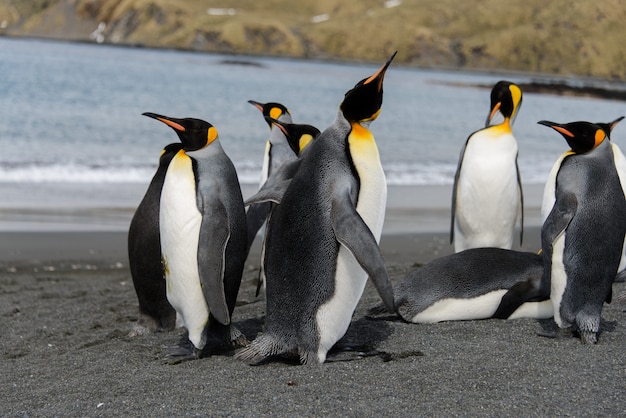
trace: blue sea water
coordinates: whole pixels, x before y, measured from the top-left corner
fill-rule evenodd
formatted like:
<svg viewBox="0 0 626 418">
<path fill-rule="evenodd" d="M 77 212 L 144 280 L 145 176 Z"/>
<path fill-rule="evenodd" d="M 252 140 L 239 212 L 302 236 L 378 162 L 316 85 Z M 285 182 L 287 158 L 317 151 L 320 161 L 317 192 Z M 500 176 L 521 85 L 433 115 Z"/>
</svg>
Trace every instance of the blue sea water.
<svg viewBox="0 0 626 418">
<path fill-rule="evenodd" d="M 211 122 L 218 130 L 223 147 L 234 162 L 242 184 L 258 183 L 268 128 L 257 109 L 248 104 L 248 100 L 281 102 L 289 108 L 295 121 L 312 124 L 322 129 L 332 123 L 345 92 L 360 80 L 372 74 L 379 66 L 237 56 L 44 41 L 0 38 L 0 183 L 69 183 L 96 184 L 147 183 L 153 174 L 162 148 L 178 139 L 171 129 L 140 114 L 148 111 L 176 117 L 197 117 Z M 390 185 L 443 185 L 452 183 L 460 150 L 469 134 L 483 127 L 489 108 L 489 89 L 474 85 L 492 85 L 500 79 L 522 82 L 530 81 L 530 76 L 434 71 L 402 67 L 393 63 L 385 77 L 383 107 L 379 118 L 371 124 Z M 536 123 L 542 119 L 564 122 L 576 120 L 609 121 L 626 114 L 626 103 L 599 99 L 532 94 L 525 94 L 522 107 L 513 127 L 520 151 L 519 158 L 521 174 L 525 183 L 543 184 L 554 160 L 568 147 L 560 135 Z M 613 133 L 614 143 L 626 145 L 626 126 L 618 126 Z M 388 58 L 381 55 L 381 64 Z"/>
</svg>

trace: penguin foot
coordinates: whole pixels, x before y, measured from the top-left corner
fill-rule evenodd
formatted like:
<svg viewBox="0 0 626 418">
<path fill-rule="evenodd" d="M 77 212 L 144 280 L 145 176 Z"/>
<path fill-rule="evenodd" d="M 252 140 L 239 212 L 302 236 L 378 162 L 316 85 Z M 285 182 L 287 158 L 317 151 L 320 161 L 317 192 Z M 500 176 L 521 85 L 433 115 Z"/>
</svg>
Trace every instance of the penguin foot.
<svg viewBox="0 0 626 418">
<path fill-rule="evenodd" d="M 397 314 L 389 309 L 384 303 L 375 306 L 371 308 L 366 312 L 365 317 L 368 319 L 381 319 L 380 317 L 384 315 L 393 315 L 393 318 L 396 318 Z M 383 318 L 384 319 L 387 317 Z"/>
<path fill-rule="evenodd" d="M 198 359 L 202 357 L 202 350 L 199 350 L 196 348 L 190 343 L 184 345 L 180 344 L 175 346 L 171 346 L 163 347 L 166 353 L 165 358 L 167 364 L 172 365 L 178 364 L 184 362 Z"/>
</svg>

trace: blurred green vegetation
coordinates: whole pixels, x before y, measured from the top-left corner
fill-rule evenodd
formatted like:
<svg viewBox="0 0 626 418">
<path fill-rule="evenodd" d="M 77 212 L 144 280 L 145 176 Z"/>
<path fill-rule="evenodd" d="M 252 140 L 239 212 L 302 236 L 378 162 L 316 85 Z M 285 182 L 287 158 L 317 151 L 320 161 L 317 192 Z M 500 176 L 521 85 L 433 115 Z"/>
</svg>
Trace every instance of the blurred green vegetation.
<svg viewBox="0 0 626 418">
<path fill-rule="evenodd" d="M 626 0 L 577 1 L 546 0 L 390 0 L 228 0 L 214 1 L 192 0 L 0 0 L 0 34 L 11 36 L 30 36 L 89 41 L 91 33 L 103 22 L 100 40 L 106 43 L 183 49 L 212 52 L 381 62 L 395 50 L 399 51 L 395 62 L 429 68 L 451 68 L 485 70 L 504 70 L 543 73 L 564 76 L 580 76 L 616 80 L 626 80 Z"/>
</svg>

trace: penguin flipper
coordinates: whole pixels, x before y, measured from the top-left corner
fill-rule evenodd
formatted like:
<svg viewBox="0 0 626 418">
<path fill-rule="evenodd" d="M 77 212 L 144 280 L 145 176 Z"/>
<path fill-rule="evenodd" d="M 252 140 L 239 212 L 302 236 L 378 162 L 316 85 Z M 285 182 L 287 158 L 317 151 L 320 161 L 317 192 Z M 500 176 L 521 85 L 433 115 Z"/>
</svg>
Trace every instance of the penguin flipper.
<svg viewBox="0 0 626 418">
<path fill-rule="evenodd" d="M 246 206 L 256 203 L 267 202 L 280 203 L 285 192 L 300 165 L 301 161 L 300 158 L 283 164 L 276 172 L 276 173 L 270 176 L 256 194 L 252 196 L 245 201 Z"/>
<path fill-rule="evenodd" d="M 220 323 L 224 325 L 230 324 L 230 315 L 226 300 L 224 288 L 225 260 L 225 253 L 230 234 L 227 211 L 223 204 L 217 199 L 203 200 L 205 207 L 203 212 L 208 214 L 202 218 L 200 230 L 197 256 L 200 281 L 204 296 L 212 316 Z"/>
<path fill-rule="evenodd" d="M 493 318 L 503 319 L 507 319 L 523 304 L 530 301 L 540 301 L 547 300 L 550 296 L 550 288 L 544 289 L 540 282 L 533 282 L 532 278 L 529 280 L 518 282 L 507 291 L 502 298 L 500 303 L 496 311 L 493 315 Z"/>
<path fill-rule="evenodd" d="M 348 194 L 341 195 L 333 201 L 331 209 L 331 222 L 337 241 L 351 252 L 359 264 L 367 273 L 372 280 L 382 300 L 389 309 L 395 312 L 394 294 L 380 249 L 373 234 L 356 210 Z"/>
<path fill-rule="evenodd" d="M 291 181 L 291 179 L 270 185 L 272 186 L 264 186 L 255 194 L 246 200 L 244 203 L 247 206 L 266 202 L 270 202 L 280 204 L 285 191 L 289 185 Z"/>
<path fill-rule="evenodd" d="M 575 195 L 571 193 L 562 193 L 557 199 L 542 227 L 541 237 L 542 239 L 542 248 L 547 244 L 551 247 L 556 238 L 566 229 L 576 213 L 578 201 Z M 550 250 L 549 254 L 551 258 L 552 251 Z"/>
<path fill-rule="evenodd" d="M 523 191 L 520 172 L 519 167 L 517 154 L 515 160 L 517 179 L 518 187 L 520 195 L 520 247 L 523 243 L 524 221 L 524 202 Z"/>
<path fill-rule="evenodd" d="M 261 203 L 251 204 L 248 209 L 246 213 L 247 233 L 247 247 L 248 252 L 255 238 L 257 233 L 267 218 L 270 212 L 271 208 L 271 202 L 263 202 Z"/>
<path fill-rule="evenodd" d="M 461 150 L 456 172 L 455 173 L 452 195 L 451 213 L 450 234 L 450 244 L 452 244 L 454 240 L 454 231 L 455 215 L 457 203 L 457 189 L 459 181 L 465 151 L 467 147 L 471 135 L 467 139 L 462 149 Z"/>
</svg>

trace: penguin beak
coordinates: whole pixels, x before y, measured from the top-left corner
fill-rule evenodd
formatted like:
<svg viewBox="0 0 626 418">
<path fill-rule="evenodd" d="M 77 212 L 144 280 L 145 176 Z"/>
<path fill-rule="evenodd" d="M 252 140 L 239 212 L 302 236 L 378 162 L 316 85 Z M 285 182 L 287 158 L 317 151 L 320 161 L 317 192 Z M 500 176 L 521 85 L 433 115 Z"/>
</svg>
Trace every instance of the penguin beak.
<svg viewBox="0 0 626 418">
<path fill-rule="evenodd" d="M 147 112 L 145 112 L 141 114 L 160 121 L 171 127 L 177 131 L 181 132 L 185 132 L 186 131 L 185 127 L 174 121 L 176 120 L 175 118 L 171 118 L 153 113 Z"/>
<path fill-rule="evenodd" d="M 624 119 L 624 116 L 622 116 L 609 123 L 610 129 L 611 133 L 612 131 L 618 123 Z"/>
<path fill-rule="evenodd" d="M 395 51 L 382 67 L 375 73 L 363 82 L 363 84 L 368 84 L 375 81 L 379 84 L 377 84 L 378 91 L 382 90 L 382 86 L 385 73 L 392 61 L 395 57 L 398 51 Z"/>
<path fill-rule="evenodd" d="M 263 110 L 264 104 L 257 102 L 253 100 L 249 100 L 248 103 L 249 103 L 256 107 L 259 111 L 263 112 Z"/>
<path fill-rule="evenodd" d="M 538 122 L 537 123 L 551 128 L 562 134 L 564 136 L 572 138 L 575 136 L 574 134 L 557 123 L 544 120 L 542 120 Z"/>
<path fill-rule="evenodd" d="M 281 122 L 276 119 L 272 118 L 273 117 L 266 116 L 265 119 L 270 126 L 275 126 L 279 128 L 283 133 L 285 136 L 289 136 L 288 135 L 287 129 L 281 124 Z"/>
<path fill-rule="evenodd" d="M 498 102 L 493 108 L 487 118 L 485 125 L 485 127 L 488 127 L 495 116 L 496 114 L 499 110 L 501 106 L 501 102 Z"/>
</svg>

